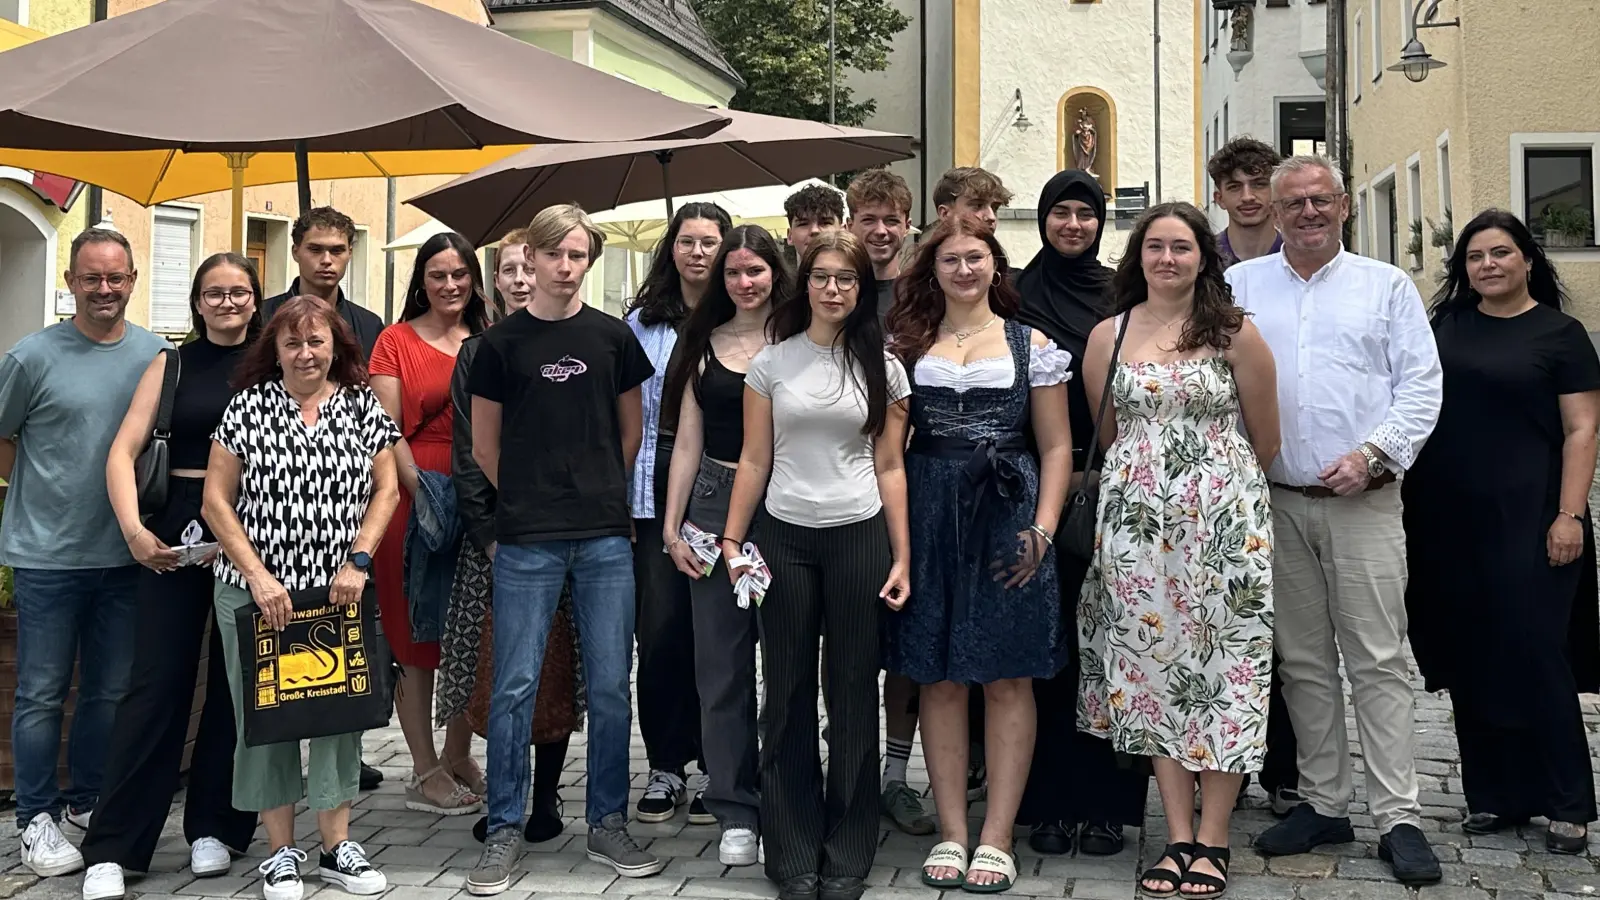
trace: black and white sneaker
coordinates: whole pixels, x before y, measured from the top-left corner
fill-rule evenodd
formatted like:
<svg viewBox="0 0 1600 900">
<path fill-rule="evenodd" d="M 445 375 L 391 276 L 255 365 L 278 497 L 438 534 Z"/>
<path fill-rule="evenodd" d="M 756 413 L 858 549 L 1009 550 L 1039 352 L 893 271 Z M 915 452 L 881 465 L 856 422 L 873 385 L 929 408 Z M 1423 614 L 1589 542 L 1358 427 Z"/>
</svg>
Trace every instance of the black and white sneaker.
<svg viewBox="0 0 1600 900">
<path fill-rule="evenodd" d="M 319 875 L 324 883 L 339 884 L 349 893 L 360 895 L 379 894 L 388 887 L 385 876 L 370 865 L 361 846 L 356 841 L 346 840 L 336 845 L 332 851 L 323 850 L 320 856 Z"/>
<path fill-rule="evenodd" d="M 258 867 L 258 872 L 263 875 L 263 893 L 265 900 L 301 900 L 304 891 L 299 868 L 299 864 L 308 858 L 305 853 L 290 845 L 279 849 Z"/>
<path fill-rule="evenodd" d="M 688 791 L 684 778 L 679 774 L 662 770 L 652 770 L 644 793 L 637 805 L 635 816 L 639 822 L 652 823 L 663 822 L 673 818 L 677 808 L 688 802 Z"/>
<path fill-rule="evenodd" d="M 690 825 L 713 825 L 717 823 L 715 816 L 706 807 L 704 801 L 704 790 L 697 790 L 690 804 L 687 820 Z"/>
</svg>

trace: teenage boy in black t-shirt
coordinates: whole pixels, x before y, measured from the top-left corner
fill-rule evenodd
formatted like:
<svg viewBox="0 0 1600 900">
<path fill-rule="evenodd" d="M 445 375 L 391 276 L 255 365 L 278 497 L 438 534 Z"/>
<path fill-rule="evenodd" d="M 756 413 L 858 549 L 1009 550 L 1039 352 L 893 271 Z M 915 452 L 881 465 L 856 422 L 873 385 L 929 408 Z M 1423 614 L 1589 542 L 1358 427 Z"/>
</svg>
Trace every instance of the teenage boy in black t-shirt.
<svg viewBox="0 0 1600 900">
<path fill-rule="evenodd" d="M 467 879 L 468 892 L 482 896 L 506 890 L 519 849 L 529 783 L 528 742 L 546 639 L 564 582 L 571 578 L 573 607 L 588 690 L 588 856 L 631 878 L 654 875 L 665 863 L 639 846 L 626 831 L 630 718 L 629 676 L 634 626 L 634 591 L 627 484 L 642 438 L 641 384 L 654 372 L 644 350 L 625 322 L 583 304 L 579 293 L 585 273 L 602 250 L 603 236 L 579 207 L 563 205 L 542 210 L 528 227 L 528 254 L 536 276 L 530 306 L 484 334 L 468 380 L 472 403 L 473 456 L 497 490 L 494 567 L 494 673 L 488 737 L 488 834 L 480 862 Z"/>
</svg>

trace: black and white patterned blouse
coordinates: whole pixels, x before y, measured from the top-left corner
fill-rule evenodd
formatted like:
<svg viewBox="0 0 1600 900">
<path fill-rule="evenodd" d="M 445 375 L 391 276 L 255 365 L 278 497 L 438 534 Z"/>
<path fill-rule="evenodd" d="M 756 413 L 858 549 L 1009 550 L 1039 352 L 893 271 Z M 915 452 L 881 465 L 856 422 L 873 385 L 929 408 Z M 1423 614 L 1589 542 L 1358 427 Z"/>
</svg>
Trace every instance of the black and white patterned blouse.
<svg viewBox="0 0 1600 900">
<path fill-rule="evenodd" d="M 242 461 L 236 513 L 253 547 L 268 571 L 289 591 L 327 586 L 349 557 L 373 491 L 372 459 L 379 451 L 397 442 L 401 434 L 370 388 L 341 388 L 321 404 L 315 426 L 304 425 L 299 404 L 277 380 L 243 390 L 232 398 L 212 438 Z M 215 576 L 233 587 L 248 588 L 242 574 L 223 553 L 215 563 Z"/>
</svg>

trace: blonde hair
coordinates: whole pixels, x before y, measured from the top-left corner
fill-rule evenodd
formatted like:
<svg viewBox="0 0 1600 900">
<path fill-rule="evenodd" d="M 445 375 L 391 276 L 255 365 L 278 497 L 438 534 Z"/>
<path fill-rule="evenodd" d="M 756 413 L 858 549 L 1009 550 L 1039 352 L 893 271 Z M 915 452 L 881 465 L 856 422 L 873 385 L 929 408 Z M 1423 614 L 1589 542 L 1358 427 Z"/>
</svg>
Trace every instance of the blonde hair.
<svg viewBox="0 0 1600 900">
<path fill-rule="evenodd" d="M 510 245 L 524 245 L 529 243 L 529 233 L 528 229 L 519 227 L 511 230 L 501 237 L 498 243 L 502 247 Z"/>
<path fill-rule="evenodd" d="M 598 260 L 604 248 L 604 235 L 581 207 L 575 204 L 558 204 L 547 207 L 536 214 L 526 229 L 526 242 L 535 250 L 554 250 L 575 229 L 582 228 L 589 240 L 589 257 L 591 264 Z"/>
</svg>

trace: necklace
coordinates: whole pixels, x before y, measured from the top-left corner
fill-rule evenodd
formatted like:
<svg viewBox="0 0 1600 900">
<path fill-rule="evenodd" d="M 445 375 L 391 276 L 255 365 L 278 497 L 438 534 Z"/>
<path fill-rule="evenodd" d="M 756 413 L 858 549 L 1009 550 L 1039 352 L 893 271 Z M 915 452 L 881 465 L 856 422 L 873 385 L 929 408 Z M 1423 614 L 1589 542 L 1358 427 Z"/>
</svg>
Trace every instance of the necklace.
<svg viewBox="0 0 1600 900">
<path fill-rule="evenodd" d="M 965 341 L 989 328 L 998 320 L 998 316 L 993 316 L 982 325 L 963 331 L 957 330 L 946 322 L 941 322 L 940 329 L 956 337 L 958 347 L 963 346 Z"/>
</svg>

